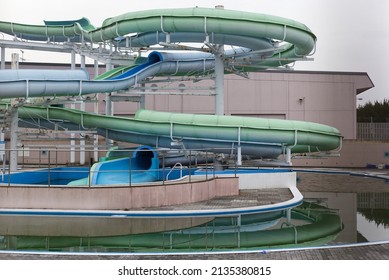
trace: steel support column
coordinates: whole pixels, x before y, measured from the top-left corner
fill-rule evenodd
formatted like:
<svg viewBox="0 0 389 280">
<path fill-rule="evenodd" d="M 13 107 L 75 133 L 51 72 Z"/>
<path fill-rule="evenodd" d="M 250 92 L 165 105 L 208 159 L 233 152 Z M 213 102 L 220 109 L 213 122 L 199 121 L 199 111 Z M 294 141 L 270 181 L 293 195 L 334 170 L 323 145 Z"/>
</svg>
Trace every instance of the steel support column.
<svg viewBox="0 0 389 280">
<path fill-rule="evenodd" d="M 215 58 L 215 114 L 218 115 L 224 115 L 224 48 L 221 44 L 220 46 L 217 46 L 217 52 L 214 54 Z"/>
</svg>

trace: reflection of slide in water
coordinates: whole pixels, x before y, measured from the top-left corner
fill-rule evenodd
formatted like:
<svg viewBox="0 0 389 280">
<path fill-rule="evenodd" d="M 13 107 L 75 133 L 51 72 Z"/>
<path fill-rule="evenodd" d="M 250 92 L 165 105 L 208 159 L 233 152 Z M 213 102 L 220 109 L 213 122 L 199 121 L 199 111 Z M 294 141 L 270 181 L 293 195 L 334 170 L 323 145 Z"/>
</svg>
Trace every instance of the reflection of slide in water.
<svg viewBox="0 0 389 280">
<path fill-rule="evenodd" d="M 293 209 L 293 219 L 305 220 L 304 224 L 299 226 L 282 226 L 281 228 L 255 231 L 240 231 L 238 226 L 235 227 L 235 232 L 228 230 L 224 233 L 220 231 L 215 232 L 212 228 L 212 224 L 215 224 L 217 229 L 224 225 L 227 226 L 226 218 L 218 219 L 203 226 L 208 230 L 200 232 L 199 227 L 195 227 L 192 233 L 190 228 L 183 231 L 142 234 L 137 234 L 121 236 L 99 237 L 82 238 L 76 237 L 36 237 L 20 236 L 15 238 L 13 243 L 14 249 L 35 249 L 66 250 L 70 247 L 84 248 L 85 251 L 87 248 L 102 247 L 111 250 L 150 251 L 183 251 L 241 249 L 247 249 L 281 247 L 291 247 L 315 245 L 322 245 L 332 241 L 343 228 L 342 221 L 337 213 L 323 207 L 312 204 L 305 203 L 301 206 Z M 266 221 L 257 214 L 248 219 L 251 220 L 243 226 Z M 231 218 L 232 223 L 236 223 L 236 219 Z M 46 248 L 49 242 L 51 248 Z"/>
<path fill-rule="evenodd" d="M 172 232 L 169 234 L 206 234 L 211 232 L 213 233 L 220 233 L 227 234 L 225 233 L 248 232 L 253 232 L 267 229 L 277 224 L 281 218 L 285 216 L 285 212 L 281 210 L 279 211 L 275 211 L 267 212 L 256 214 L 250 214 L 241 216 L 239 220 L 236 216 L 230 217 L 221 217 L 217 218 L 210 222 L 200 226 L 186 229 L 182 229 L 178 231 Z"/>
<path fill-rule="evenodd" d="M 36 215 L 0 215 L 0 236 L 32 236 L 67 237 L 92 237 L 115 236 L 121 236 L 133 234 L 140 234 L 173 230 L 198 226 L 213 220 L 213 217 L 177 217 L 173 219 L 171 217 L 165 218 L 132 218 L 116 216 L 112 217 L 98 217 L 94 216 L 86 217 L 80 217 L 60 215 L 34 216 Z"/>
</svg>

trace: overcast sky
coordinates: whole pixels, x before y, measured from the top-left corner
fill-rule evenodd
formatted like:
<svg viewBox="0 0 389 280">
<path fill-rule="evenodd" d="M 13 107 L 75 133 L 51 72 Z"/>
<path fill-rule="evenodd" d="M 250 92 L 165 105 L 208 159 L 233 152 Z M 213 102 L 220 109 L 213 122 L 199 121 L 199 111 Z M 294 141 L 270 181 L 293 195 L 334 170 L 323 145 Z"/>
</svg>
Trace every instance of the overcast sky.
<svg viewBox="0 0 389 280">
<path fill-rule="evenodd" d="M 229 0 L 211 1 L 199 0 L 195 1 L 187 0 L 173 0 L 167 1 L 147 0 L 143 1 L 119 0 L 102 1 L 92 0 L 0 0 L 0 21 L 7 21 L 30 24 L 43 24 L 43 20 L 67 20 L 87 17 L 95 27 L 100 27 L 104 19 L 132 11 L 163 8 L 198 7 L 213 7 L 217 5 L 224 5 L 225 9 L 229 9 L 269 14 L 289 18 L 303 23 L 309 27 L 318 38 L 316 52 L 313 57 L 315 61 L 303 62 L 296 62 L 294 69 L 299 70 L 343 71 L 362 72 L 367 72 L 376 87 L 360 95 L 364 102 L 378 100 L 389 99 L 389 71 L 385 68 L 389 66 L 389 57 L 386 53 L 389 49 L 389 0 L 248 0 Z M 36 56 L 26 50 L 22 57 L 28 61 L 36 61 Z"/>
</svg>

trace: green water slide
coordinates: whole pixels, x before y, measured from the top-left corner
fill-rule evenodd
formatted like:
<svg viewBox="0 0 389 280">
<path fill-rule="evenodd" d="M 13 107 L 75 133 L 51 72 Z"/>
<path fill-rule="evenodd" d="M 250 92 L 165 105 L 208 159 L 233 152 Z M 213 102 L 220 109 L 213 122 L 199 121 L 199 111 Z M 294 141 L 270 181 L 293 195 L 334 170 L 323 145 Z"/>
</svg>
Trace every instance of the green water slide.
<svg viewBox="0 0 389 280">
<path fill-rule="evenodd" d="M 112 139 L 156 147 L 174 148 L 177 142 L 182 144 L 189 149 L 207 149 L 214 148 L 221 153 L 231 154 L 237 147 L 241 148 L 242 155 L 248 155 L 266 158 L 276 158 L 288 147 L 294 153 L 317 152 L 330 151 L 339 147 L 342 137 L 338 130 L 330 126 L 310 122 L 231 116 L 202 115 L 160 112 L 148 110 L 139 110 L 133 118 L 100 115 L 71 109 L 54 107 L 23 106 L 19 108 L 19 117 L 23 119 L 34 119 L 49 120 L 51 123 L 64 120 L 81 126 L 85 128 L 97 128 L 104 136 L 108 135 Z M 8 103 L 0 103 L 0 109 L 6 109 Z"/>
<path fill-rule="evenodd" d="M 38 41 L 63 43 L 74 42 L 84 43 L 88 41 L 92 43 L 113 42 L 117 48 L 121 46 L 137 50 L 157 45 L 166 46 L 171 49 L 184 47 L 178 43 L 200 43 L 207 47 L 193 48 L 190 55 L 151 53 L 147 62 L 127 71 L 112 81 L 112 76 L 117 70 L 103 75 L 102 79 L 93 80 L 72 78 L 67 80 L 53 77 L 49 79 L 43 76 L 39 70 L 20 74 L 23 70 L 16 70 L 12 79 L 5 69 L 0 72 L 0 98 L 36 97 L 65 95 L 69 96 L 118 91 L 126 89 L 144 80 L 156 75 L 203 75 L 215 71 L 216 66 L 215 57 L 223 56 L 224 69 L 232 71 L 261 71 L 267 68 L 285 65 L 304 58 L 315 50 L 316 36 L 305 25 L 295 21 L 279 17 L 255 13 L 219 9 L 197 8 L 164 9 L 133 12 L 106 19 L 100 27 L 96 28 L 85 18 L 67 21 L 45 21 L 45 25 L 33 25 L 0 21 L 0 32 L 23 39 Z M 214 48 L 219 45 L 234 46 L 225 49 L 223 53 Z"/>
<path fill-rule="evenodd" d="M 271 59 L 259 62 L 259 64 L 269 66 L 277 66 L 290 63 L 298 58 L 309 54 L 315 47 L 316 37 L 309 28 L 302 24 L 293 20 L 264 14 L 236 11 L 223 9 L 197 8 L 169 9 L 161 9 L 132 12 L 106 19 L 101 27 L 95 28 L 86 18 L 76 21 L 46 21 L 44 25 L 32 25 L 0 21 L 0 31 L 15 36 L 26 39 L 45 41 L 49 39 L 53 41 L 64 42 L 75 37 L 92 42 L 102 42 L 113 39 L 122 38 L 124 44 L 131 47 L 144 47 L 157 44 L 168 36 L 168 42 L 196 42 L 203 43 L 207 41 L 220 44 L 240 46 L 256 51 L 263 51 L 265 46 L 273 39 L 286 44 L 272 55 L 277 61 Z"/>
<path fill-rule="evenodd" d="M 309 55 L 315 50 L 316 36 L 305 25 L 295 21 L 279 17 L 261 14 L 221 9 L 199 8 L 193 8 L 152 10 L 133 12 L 106 19 L 101 27 L 95 28 L 85 17 L 79 20 L 61 21 L 45 21 L 45 25 L 33 25 L 0 21 L 0 32 L 24 39 L 38 41 L 63 42 L 84 42 L 99 43 L 109 41 L 113 42 L 117 47 L 123 46 L 136 49 L 148 48 L 154 45 L 167 46 L 171 48 L 182 48 L 178 43 L 200 43 L 207 46 L 198 48 L 188 56 L 184 58 L 180 55 L 170 56 L 159 54 L 152 55 L 146 63 L 135 71 L 129 70 L 129 74 L 113 81 L 79 79 L 59 80 L 54 78 L 48 79 L 43 78 L 39 71 L 29 71 L 30 77 L 18 78 L 20 74 L 16 74 L 14 79 L 1 77 L 6 72 L 0 73 L 0 98 L 34 97 L 68 95 L 81 95 L 101 92 L 111 92 L 126 89 L 150 77 L 157 75 L 193 75 L 206 74 L 215 70 L 216 66 L 214 52 L 217 58 L 222 54 L 225 68 L 234 71 L 261 71 L 267 68 L 285 65 L 304 58 Z M 224 50 L 224 54 L 214 49 L 219 45 L 234 46 Z M 102 76 L 106 79 L 111 76 L 112 72 Z"/>
<path fill-rule="evenodd" d="M 136 66 L 135 65 L 131 65 L 129 66 L 123 66 L 116 68 L 113 69 L 109 71 L 107 71 L 100 75 L 94 78 L 94 80 L 103 80 L 110 79 L 122 74 L 132 68 Z"/>
<path fill-rule="evenodd" d="M 127 46 L 141 48 L 156 44 L 164 45 L 177 42 L 204 43 L 211 49 L 214 44 L 232 45 L 235 47 L 224 52 L 225 66 L 247 70 L 263 69 L 269 67 L 284 65 L 309 55 L 315 48 L 316 37 L 305 25 L 289 19 L 260 14 L 219 9 L 196 8 L 152 10 L 128 13 L 105 20 L 100 28 L 94 28 L 88 20 L 48 22 L 42 26 L 4 22 L 0 22 L 0 31 L 23 39 L 65 42 L 66 38 L 86 40 L 94 43 L 114 40 Z M 265 158 L 276 158 L 286 150 L 298 153 L 330 151 L 339 147 L 341 142 L 341 135 L 337 129 L 324 125 L 307 122 L 226 116 L 178 114 L 141 110 L 132 118 L 104 116 L 62 108 L 26 106 L 19 108 L 20 117 L 67 121 L 88 128 L 94 128 L 111 139 L 146 145 L 171 148 L 178 143 L 192 149 L 208 149 L 217 148 L 222 153 L 230 154 L 237 149 L 241 150 L 241 154 Z M 204 74 L 215 70 L 215 56 L 207 51 L 184 54 L 154 52 L 150 53 L 146 62 L 132 67 L 115 69 L 96 80 L 88 80 L 83 73 L 69 74 L 71 78 L 64 77 L 58 78 L 53 74 L 42 75 L 42 71 L 0 70 L 0 98 L 53 96 L 66 95 L 70 96 L 97 93 L 118 91 L 132 86 L 154 75 Z"/>
</svg>

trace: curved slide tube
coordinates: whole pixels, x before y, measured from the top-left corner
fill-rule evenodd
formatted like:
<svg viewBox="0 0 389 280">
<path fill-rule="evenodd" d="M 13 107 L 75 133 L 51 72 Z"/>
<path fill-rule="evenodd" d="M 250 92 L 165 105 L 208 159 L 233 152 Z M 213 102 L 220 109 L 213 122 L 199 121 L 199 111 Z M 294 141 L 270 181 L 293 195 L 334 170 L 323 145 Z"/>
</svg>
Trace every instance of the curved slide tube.
<svg viewBox="0 0 389 280">
<path fill-rule="evenodd" d="M 100 28 L 95 28 L 87 19 L 83 18 L 77 21 L 46 21 L 44 25 L 34 25 L 6 22 L 0 22 L 0 31 L 23 39 L 43 41 L 65 42 L 70 41 L 85 40 L 95 43 L 114 40 L 128 47 L 146 47 L 163 41 L 168 43 L 181 42 L 203 43 L 207 41 L 213 44 L 222 44 L 238 46 L 250 49 L 254 51 L 263 51 L 266 40 L 273 47 L 272 41 L 278 41 L 285 42 L 285 46 L 280 50 L 276 51 L 271 58 L 282 59 L 276 61 L 272 59 L 259 62 L 258 65 L 268 66 L 278 66 L 290 63 L 300 57 L 308 55 L 315 47 L 316 37 L 309 28 L 299 22 L 279 17 L 262 14 L 221 9 L 197 8 L 169 9 L 162 9 L 132 12 L 106 19 Z M 131 37 L 127 34 L 136 34 Z"/>
<path fill-rule="evenodd" d="M 188 149 L 210 149 L 215 148 L 215 152 L 230 154 L 239 146 L 243 155 L 249 155 L 254 157 L 271 158 L 277 158 L 288 146 L 294 153 L 328 151 L 336 149 L 340 146 L 342 137 L 338 130 L 330 126 L 309 122 L 230 116 L 198 115 L 192 114 L 170 113 L 142 110 L 138 111 L 134 118 L 129 118 L 100 115 L 65 108 L 25 106 L 19 108 L 19 117 L 25 119 L 33 118 L 37 119 L 64 120 L 80 125 L 85 128 L 100 128 L 101 134 L 105 136 L 108 130 L 108 137 L 111 139 L 155 147 L 176 148 L 175 143 L 181 143 Z"/>
<path fill-rule="evenodd" d="M 130 13 L 105 20 L 101 28 L 94 28 L 87 20 L 59 22 L 48 22 L 42 26 L 0 22 L 0 31 L 20 37 L 32 35 L 37 41 L 49 37 L 55 40 L 80 36 L 92 42 L 101 42 L 107 40 L 124 40 L 141 47 L 156 43 L 165 37 L 165 42 L 203 42 L 230 44 L 240 47 L 225 52 L 225 57 L 234 57 L 234 61 L 254 61 L 254 65 L 268 67 L 290 63 L 299 58 L 307 55 L 314 49 L 316 37 L 305 25 L 287 19 L 259 14 L 218 9 L 188 8 L 190 9 L 155 10 Z M 211 116 L 183 114 L 174 114 L 146 111 L 139 111 L 133 119 L 99 116 L 73 110 L 54 108 L 23 107 L 19 110 L 21 117 L 35 116 L 41 119 L 56 119 L 65 120 L 86 127 L 100 128 L 100 132 L 112 139 L 152 146 L 172 148 L 172 143 L 179 143 L 190 149 L 207 149 L 218 148 L 219 152 L 229 154 L 237 148 L 241 149 L 241 154 L 265 158 L 276 158 L 288 147 L 294 152 L 312 152 L 333 150 L 339 147 L 341 139 L 340 133 L 334 128 L 328 126 L 304 122 L 260 119 L 225 116 Z M 106 80 L 89 80 L 84 77 L 77 78 L 78 73 L 68 79 L 54 78 L 39 71 L 28 70 L 15 74 L 8 74 L 9 69 L 0 71 L 0 98 L 72 95 L 119 91 L 134 85 L 151 76 L 205 73 L 213 71 L 215 63 L 213 55 L 202 52 L 186 54 L 182 53 L 177 54 L 153 52 L 148 57 L 148 62 L 133 67 L 119 76 L 113 76 Z M 277 49 L 276 44 L 281 44 L 283 49 Z M 126 35 L 136 33 L 135 37 Z"/>
<path fill-rule="evenodd" d="M 86 19 L 75 21 L 48 22 L 42 26 L 4 22 L 0 22 L 0 32 L 24 38 L 28 36 L 35 40 L 47 39 L 53 36 L 52 40 L 66 42 L 70 37 L 79 36 L 92 42 L 103 42 L 107 40 L 120 40 L 131 41 L 130 46 L 145 47 L 155 43 L 159 44 L 163 37 L 169 44 L 173 42 L 180 42 L 222 44 L 229 44 L 239 47 L 226 51 L 225 56 L 234 58 L 231 67 L 245 71 L 255 71 L 255 67 L 262 69 L 288 64 L 309 54 L 315 47 L 316 37 L 306 26 L 297 22 L 282 18 L 259 14 L 218 9 L 191 8 L 187 9 L 157 10 L 129 13 L 105 20 L 101 28 L 93 28 Z M 102 92 L 111 92 L 125 89 L 140 82 L 148 77 L 160 74 L 167 75 L 206 73 L 214 69 L 214 60 L 212 55 L 208 53 L 192 54 L 185 58 L 175 58 L 163 59 L 162 55 L 151 53 L 148 62 L 131 69 L 113 81 L 70 79 L 66 81 L 33 76 L 26 78 L 11 80 L 0 77 L 0 97 L 4 98 L 69 95 L 81 95 Z M 274 40 L 283 42 L 283 47 L 278 49 Z M 136 33 L 133 38 L 126 35 Z"/>
<path fill-rule="evenodd" d="M 212 55 L 208 54 L 203 54 L 191 55 L 190 58 L 179 55 L 178 56 L 166 53 L 154 52 L 149 54 L 147 63 L 133 67 L 119 76 L 112 77 L 107 80 L 90 80 L 86 78 L 85 73 L 82 77 L 82 70 L 75 70 L 74 74 L 71 70 L 65 70 L 65 74 L 59 75 L 57 79 L 54 75 L 60 71 L 56 70 L 49 70 L 43 71 L 34 69 L 24 70 L 0 70 L 0 98 L 10 98 L 23 97 L 27 99 L 30 97 L 72 96 L 83 95 L 95 93 L 112 92 L 129 89 L 128 88 L 139 83 L 146 78 L 157 75 L 177 75 L 190 73 L 194 74 L 207 73 L 213 70 L 214 66 L 214 59 Z M 181 57 L 181 61 L 176 59 Z M 51 75 L 50 71 L 55 71 Z M 63 78 L 68 75 L 68 79 Z"/>
</svg>

